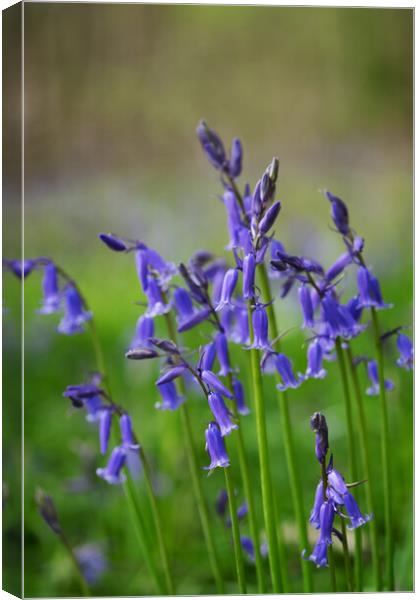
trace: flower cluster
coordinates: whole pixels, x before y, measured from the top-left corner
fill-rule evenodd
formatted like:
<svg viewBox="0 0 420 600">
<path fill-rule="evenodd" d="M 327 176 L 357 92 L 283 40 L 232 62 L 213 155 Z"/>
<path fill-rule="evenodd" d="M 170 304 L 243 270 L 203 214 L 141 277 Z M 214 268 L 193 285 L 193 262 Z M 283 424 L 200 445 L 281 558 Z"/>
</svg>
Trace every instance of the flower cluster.
<svg viewBox="0 0 420 600">
<path fill-rule="evenodd" d="M 90 422 L 98 425 L 100 454 L 104 455 L 108 453 L 113 419 L 117 417 L 119 421 L 119 428 L 121 439 L 119 444 L 113 448 L 105 468 L 97 468 L 96 474 L 110 484 L 118 484 L 126 480 L 122 468 L 127 465 L 133 478 L 138 476 L 140 466 L 139 462 L 138 453 L 140 446 L 137 442 L 133 433 L 131 417 L 119 407 L 114 404 L 104 389 L 100 386 L 102 379 L 101 374 L 95 372 L 87 383 L 67 386 L 62 396 L 70 399 L 73 407 L 86 409 L 86 419 Z"/>
<path fill-rule="evenodd" d="M 12 273 L 22 280 L 35 270 L 43 270 L 42 286 L 43 296 L 41 307 L 36 311 L 42 314 L 48 314 L 65 311 L 57 328 L 58 332 L 67 335 L 83 332 L 85 322 L 91 320 L 92 314 L 88 309 L 86 303 L 74 281 L 59 267 L 50 259 L 43 257 L 21 261 L 17 260 L 7 260 L 3 261 L 4 268 Z"/>
<path fill-rule="evenodd" d="M 363 515 L 360 510 L 354 497 L 340 472 L 334 468 L 331 454 L 328 466 L 326 466 L 326 459 L 329 447 L 328 442 L 328 429 L 325 417 L 320 413 L 315 413 L 311 419 L 311 426 L 316 434 L 315 454 L 322 468 L 322 476 L 316 488 L 314 503 L 309 520 L 310 524 L 321 532 L 313 550 L 307 559 L 315 563 L 317 567 L 328 567 L 328 548 L 333 542 L 332 538 L 333 534 L 341 541 L 342 535 L 334 526 L 335 517 L 342 517 L 348 521 L 347 528 L 352 529 L 358 528 L 372 519 L 372 515 Z"/>
</svg>

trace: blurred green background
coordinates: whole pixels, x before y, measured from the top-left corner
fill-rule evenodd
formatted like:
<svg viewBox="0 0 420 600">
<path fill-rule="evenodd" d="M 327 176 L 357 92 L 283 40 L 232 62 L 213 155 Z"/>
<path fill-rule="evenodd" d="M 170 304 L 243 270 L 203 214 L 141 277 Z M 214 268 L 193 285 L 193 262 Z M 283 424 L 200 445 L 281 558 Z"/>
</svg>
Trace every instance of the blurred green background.
<svg viewBox="0 0 420 600">
<path fill-rule="evenodd" d="M 154 365 L 127 364 L 123 356 L 141 308 L 133 302 L 141 298 L 132 258 L 111 254 L 97 241 L 97 232 L 109 231 L 142 239 L 175 263 L 186 259 L 199 247 L 223 254 L 227 239 L 224 211 L 216 196 L 220 192 L 217 175 L 203 157 L 195 135 L 196 122 L 203 116 L 229 144 L 232 136 L 240 136 L 245 148 L 243 183 L 254 184 L 274 154 L 281 160 L 278 196 L 283 206 L 276 232 L 291 253 L 307 253 L 329 264 L 341 250 L 341 242 L 329 228 L 329 209 L 319 190 L 327 187 L 347 201 L 353 226 L 366 238 L 367 259 L 382 281 L 384 296 L 395 308 L 383 314 L 383 327 L 412 323 L 412 14 L 410 10 L 205 6 L 62 4 L 27 3 L 25 9 L 25 256 L 50 255 L 78 281 L 95 313 L 115 395 L 131 410 L 157 475 L 169 547 L 180 594 L 212 593 L 213 587 L 193 499 L 177 414 L 155 412 Z M 121 491 L 95 480 L 94 470 L 99 463 L 96 434 L 79 413 L 74 415 L 60 395 L 67 384 L 80 383 L 94 366 L 88 334 L 68 338 L 55 334 L 56 319 L 35 314 L 40 295 L 40 276 L 34 273 L 25 284 L 25 592 L 27 596 L 75 595 L 79 591 L 66 555 L 38 515 L 33 500 L 35 487 L 42 486 L 53 496 L 72 544 L 101 543 L 110 568 L 94 592 L 99 595 L 134 595 L 154 592 L 130 525 Z M 397 581 L 400 589 L 412 590 L 412 400 L 410 375 L 393 368 L 395 352 L 389 346 L 388 370 L 397 387 L 389 399 L 393 444 L 394 502 L 403 518 L 395 519 Z M 292 412 L 308 515 L 318 474 L 307 420 L 314 410 L 326 411 L 331 431 L 331 444 L 337 464 L 345 472 L 347 464 L 343 407 L 334 363 L 325 382 L 308 382 L 293 394 Z M 266 380 L 273 471 L 289 554 L 292 589 L 299 592 L 299 556 L 272 380 Z M 6 358 L 5 372 L 10 378 L 18 356 L 19 283 L 9 276 L 4 285 Z M 18 203 L 11 192 L 9 222 L 3 234 L 4 256 L 17 255 Z M 232 551 L 228 535 L 213 513 L 230 593 L 235 591 Z M 209 413 L 199 397 L 190 397 L 202 465 L 206 465 L 203 432 Z M 18 503 L 12 501 L 18 478 L 18 471 L 7 482 L 11 494 L 4 513 L 11 540 L 18 544 Z M 301 372 L 305 369 L 303 335 L 298 328 L 286 337 L 285 349 Z M 366 397 L 373 453 L 379 452 L 377 399 Z M 277 305 L 280 323 L 300 325 L 294 298 Z M 257 457 L 252 415 L 244 425 L 251 466 L 257 479 Z M 203 479 L 210 503 L 223 485 L 221 472 Z M 314 572 L 317 592 L 328 589 L 328 573 Z M 88 476 L 84 492 L 74 492 L 74 478 Z M 372 354 L 367 333 L 358 342 L 361 351 Z M 4 90 L 9 107 L 17 99 L 15 87 Z M 186 337 L 191 347 L 203 339 L 201 334 Z M 381 474 L 378 468 L 375 494 L 380 498 Z M 246 357 L 240 351 L 237 357 L 246 375 Z M 345 282 L 348 295 L 355 291 L 352 278 Z M 248 565 L 248 579 L 254 580 L 253 567 Z"/>
</svg>

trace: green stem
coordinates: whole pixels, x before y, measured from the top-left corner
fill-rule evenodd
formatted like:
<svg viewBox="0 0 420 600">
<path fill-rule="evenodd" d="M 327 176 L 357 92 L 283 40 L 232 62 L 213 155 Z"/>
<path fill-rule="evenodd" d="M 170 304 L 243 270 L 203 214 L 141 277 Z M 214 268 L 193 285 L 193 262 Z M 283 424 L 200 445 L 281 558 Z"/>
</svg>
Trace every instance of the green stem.
<svg viewBox="0 0 420 600">
<path fill-rule="evenodd" d="M 336 593 L 337 589 L 335 570 L 335 558 L 334 554 L 333 545 L 331 544 L 328 549 L 328 558 L 330 575 L 331 591 Z"/>
<path fill-rule="evenodd" d="M 278 396 L 279 400 L 279 407 L 281 416 L 283 437 L 289 478 L 292 494 L 292 500 L 299 533 L 299 540 L 300 544 L 303 549 L 308 547 L 307 526 L 307 518 L 305 514 L 301 484 L 298 472 L 292 426 L 289 409 L 289 405 L 287 392 L 279 392 Z M 258 266 L 264 300 L 268 302 L 271 298 L 271 290 L 265 265 L 262 264 Z M 302 561 L 304 591 L 308 593 L 313 590 L 311 567 L 307 561 Z M 272 339 L 276 339 L 279 335 L 274 309 L 272 303 L 267 307 L 267 311 Z"/>
<path fill-rule="evenodd" d="M 158 594 L 163 595 L 167 592 L 161 576 L 149 551 L 150 545 L 146 528 L 142 513 L 135 498 L 135 492 L 131 478 L 128 476 L 127 480 L 124 482 L 123 487 L 125 496 L 129 510 L 130 515 L 138 542 L 143 554 L 148 568 L 155 582 Z"/>
<path fill-rule="evenodd" d="M 349 552 L 346 527 L 344 519 L 342 516 L 340 516 L 343 548 L 344 559 L 346 576 L 348 591 L 353 592 L 354 591 L 352 575 L 350 556 Z"/>
<path fill-rule="evenodd" d="M 80 565 L 74 552 L 68 540 L 63 531 L 61 531 L 58 536 L 63 545 L 66 549 L 69 555 L 74 566 L 83 596 L 90 596 L 91 594 Z"/>
<path fill-rule="evenodd" d="M 256 414 L 257 436 L 259 453 L 261 485 L 264 517 L 268 544 L 268 552 L 271 578 L 274 593 L 280 593 L 283 589 L 279 568 L 279 557 L 277 536 L 276 531 L 274 507 L 271 477 L 269 466 L 269 458 L 266 427 L 263 389 L 261 372 L 260 367 L 259 352 L 255 349 L 250 349 L 254 398 Z M 252 321 L 251 316 L 251 309 L 249 309 L 250 326 Z"/>
<path fill-rule="evenodd" d="M 192 429 L 186 404 L 184 402 L 180 407 L 180 411 L 186 444 L 186 448 L 192 481 L 200 518 L 210 563 L 213 573 L 218 593 L 223 595 L 224 591 L 224 583 L 217 554 L 212 528 L 210 524 L 209 512 L 203 490 L 201 478 L 199 476 L 200 468 L 193 437 Z M 168 333 L 170 338 L 173 342 L 177 343 L 177 335 L 172 316 L 169 312 L 165 316 Z M 178 378 L 177 382 L 181 394 L 185 396 L 185 387 L 182 378 Z"/>
<path fill-rule="evenodd" d="M 381 451 L 384 485 L 384 505 L 385 527 L 385 549 L 386 553 L 385 574 L 386 587 L 390 591 L 394 591 L 393 544 L 392 519 L 391 494 L 391 479 L 390 466 L 389 443 L 388 416 L 384 375 L 384 365 L 381 340 L 380 339 L 380 330 L 376 310 L 373 306 L 371 312 L 373 329 L 378 367 L 380 394 L 380 411 L 381 433 Z"/>
<path fill-rule="evenodd" d="M 147 490 L 152 511 L 152 515 L 156 532 L 160 555 L 168 594 L 173 596 L 175 593 L 175 588 L 170 569 L 163 529 L 155 493 L 153 487 L 150 467 L 142 447 L 139 451 L 144 474 Z"/>
<path fill-rule="evenodd" d="M 232 478 L 229 467 L 224 468 L 227 492 L 229 505 L 233 539 L 237 574 L 239 590 L 240 594 L 247 594 L 245 574 L 243 555 L 240 537 L 239 523 L 237 513 L 236 500 Z"/>
<path fill-rule="evenodd" d="M 234 433 L 237 449 L 240 468 L 244 491 L 248 507 L 248 516 L 251 534 L 254 546 L 255 562 L 257 579 L 258 591 L 262 595 L 266 590 L 262 558 L 260 550 L 258 522 L 256 516 L 254 498 L 253 494 L 249 469 L 249 463 L 247 459 L 246 454 L 242 430 L 241 425 Z M 234 401 L 232 407 L 232 411 L 235 417 L 239 420 L 239 416 Z M 232 377 L 229 372 L 228 382 L 229 380 L 229 389 L 233 392 Z"/>
<path fill-rule="evenodd" d="M 375 514 L 372 485 L 373 485 L 373 480 L 371 464 L 369 453 L 368 434 L 365 414 L 363 401 L 357 369 L 353 361 L 353 357 L 350 345 L 348 345 L 347 351 L 348 365 L 354 388 L 358 418 L 358 423 L 360 436 L 364 474 L 367 480 L 365 487 L 367 509 L 370 514 Z M 380 558 L 379 540 L 377 528 L 377 522 L 374 518 L 369 525 L 369 529 L 371 540 L 373 569 L 375 579 L 376 591 L 381 591 L 382 587 L 382 582 Z"/>
<path fill-rule="evenodd" d="M 356 465 L 355 442 L 353 420 L 351 407 L 350 392 L 349 384 L 345 362 L 344 353 L 341 344 L 341 339 L 336 337 L 335 345 L 343 392 L 345 411 L 345 416 L 347 432 L 347 438 L 349 462 L 349 477 L 352 482 L 357 481 Z M 361 592 L 362 555 L 361 531 L 359 528 L 355 530 L 355 564 L 356 590 Z"/>
</svg>

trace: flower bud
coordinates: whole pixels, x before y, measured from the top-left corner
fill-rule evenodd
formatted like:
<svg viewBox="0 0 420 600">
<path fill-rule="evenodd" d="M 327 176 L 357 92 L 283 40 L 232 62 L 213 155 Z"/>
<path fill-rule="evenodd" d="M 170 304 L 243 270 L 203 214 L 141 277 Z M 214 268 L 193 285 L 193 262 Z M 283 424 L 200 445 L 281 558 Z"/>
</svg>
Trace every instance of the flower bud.
<svg viewBox="0 0 420 600">
<path fill-rule="evenodd" d="M 117 252 L 121 252 L 126 251 L 128 247 L 125 242 L 113 234 L 100 233 L 98 236 L 105 245 L 112 250 Z"/>
</svg>

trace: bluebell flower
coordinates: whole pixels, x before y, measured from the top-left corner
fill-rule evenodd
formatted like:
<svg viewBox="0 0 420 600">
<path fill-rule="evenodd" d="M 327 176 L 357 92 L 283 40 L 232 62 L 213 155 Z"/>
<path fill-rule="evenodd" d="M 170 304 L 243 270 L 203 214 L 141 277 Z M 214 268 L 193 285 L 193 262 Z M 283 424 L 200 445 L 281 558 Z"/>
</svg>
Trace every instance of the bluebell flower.
<svg viewBox="0 0 420 600">
<path fill-rule="evenodd" d="M 152 318 L 142 315 L 137 319 L 135 334 L 130 344 L 130 348 L 149 348 L 152 346 L 150 340 L 154 335 L 154 321 Z"/>
<path fill-rule="evenodd" d="M 299 373 L 298 378 L 294 375 L 291 362 L 289 358 L 285 355 L 281 353 L 277 353 L 274 358 L 275 366 L 283 382 L 275 386 L 281 391 L 285 391 L 286 389 L 299 387 L 303 379 L 303 378 Z"/>
<path fill-rule="evenodd" d="M 244 256 L 254 252 L 253 241 L 252 237 L 251 232 L 248 228 L 242 227 L 239 231 L 239 245 L 242 250 Z"/>
<path fill-rule="evenodd" d="M 264 235 L 271 229 L 275 222 L 280 211 L 281 207 L 281 202 L 277 201 L 268 209 L 264 216 L 261 220 L 259 224 L 259 234 Z"/>
<path fill-rule="evenodd" d="M 350 519 L 349 529 L 354 529 L 363 525 L 372 519 L 372 515 L 362 515 L 357 503 L 353 496 L 349 491 L 341 474 L 335 469 L 331 469 L 328 474 L 328 492 L 335 504 L 344 505 L 347 513 Z"/>
<path fill-rule="evenodd" d="M 9 269 L 17 278 L 21 279 L 25 279 L 34 269 L 37 265 L 37 260 L 29 259 L 24 260 L 5 260 L 4 263 L 5 267 Z"/>
<path fill-rule="evenodd" d="M 177 314 L 177 321 L 178 325 L 182 324 L 183 320 L 188 318 L 192 315 L 194 311 L 194 307 L 191 299 L 188 293 L 185 289 L 180 287 L 175 289 L 173 296 L 174 301 Z"/>
<path fill-rule="evenodd" d="M 145 290 L 148 300 L 148 306 L 147 310 L 145 314 L 149 317 L 153 317 L 167 313 L 171 308 L 170 303 L 165 304 L 162 295 L 161 290 L 158 283 L 154 277 L 147 275 L 147 289 Z"/>
<path fill-rule="evenodd" d="M 104 233 L 100 233 L 98 237 L 99 237 L 104 244 L 110 249 L 117 252 L 122 252 L 127 250 L 128 248 L 127 244 L 121 239 L 115 235 L 111 233 L 108 234 Z"/>
<path fill-rule="evenodd" d="M 242 170 L 242 162 L 243 152 L 241 143 L 238 138 L 234 138 L 232 142 L 228 168 L 229 175 L 234 179 L 238 177 Z"/>
<path fill-rule="evenodd" d="M 157 381 L 156 384 L 158 386 L 172 381 L 185 373 L 187 367 L 183 364 L 182 364 L 171 367 L 164 372 Z"/>
<path fill-rule="evenodd" d="M 111 408 L 104 406 L 101 411 L 99 417 L 99 428 L 100 450 L 101 454 L 106 454 L 108 447 L 111 430 L 113 412 Z"/>
<path fill-rule="evenodd" d="M 89 397 L 84 400 L 84 407 L 87 413 L 86 418 L 87 422 L 95 423 L 99 421 L 102 410 L 104 406 L 101 396 L 92 396 L 94 397 Z"/>
<path fill-rule="evenodd" d="M 267 237 L 263 237 L 260 242 L 259 247 L 256 252 L 255 256 L 255 260 L 257 264 L 260 264 L 264 262 L 265 256 L 270 244 L 270 239 Z"/>
<path fill-rule="evenodd" d="M 148 268 L 147 253 L 147 249 L 143 244 L 137 248 L 134 255 L 135 257 L 135 262 L 137 274 L 142 287 L 142 291 L 146 292 L 148 287 Z"/>
<path fill-rule="evenodd" d="M 64 294 L 65 304 L 65 313 L 59 324 L 57 329 L 59 333 L 70 335 L 75 333 L 84 332 L 83 324 L 92 318 L 92 313 L 84 310 L 83 301 L 77 289 L 74 285 L 70 284 L 66 287 Z"/>
<path fill-rule="evenodd" d="M 371 396 L 375 395 L 379 395 L 380 391 L 379 379 L 378 368 L 378 363 L 374 360 L 370 360 L 367 364 L 367 373 L 369 378 L 371 382 L 371 386 L 366 389 L 366 393 Z M 385 379 L 384 384 L 385 386 L 385 390 L 391 391 L 395 387 L 392 381 L 388 379 Z"/>
<path fill-rule="evenodd" d="M 230 466 L 229 458 L 227 454 L 223 438 L 217 423 L 211 422 L 205 432 L 206 444 L 205 448 L 210 457 L 210 465 L 204 468 L 211 471 L 218 467 L 224 468 Z"/>
<path fill-rule="evenodd" d="M 232 370 L 230 363 L 228 349 L 228 344 L 227 339 L 225 333 L 220 332 L 216 335 L 215 340 L 217 355 L 220 367 L 218 374 L 222 376 L 227 376 Z"/>
<path fill-rule="evenodd" d="M 323 483 L 322 479 L 318 484 L 315 492 L 314 503 L 310 516 L 309 521 L 311 525 L 317 529 L 319 529 L 320 525 L 320 509 L 324 501 L 324 496 Z"/>
<path fill-rule="evenodd" d="M 255 551 L 253 542 L 251 538 L 247 536 L 241 535 L 240 540 L 242 548 L 249 559 L 253 562 L 255 561 Z"/>
<path fill-rule="evenodd" d="M 298 294 L 303 316 L 303 328 L 310 328 L 314 327 L 314 311 L 311 298 L 311 292 L 306 285 L 301 285 L 298 291 Z"/>
<path fill-rule="evenodd" d="M 245 345 L 250 343 L 249 324 L 248 313 L 247 309 L 241 306 L 237 306 L 233 309 L 234 317 L 234 324 L 230 332 L 230 338 L 234 343 L 239 344 Z"/>
<path fill-rule="evenodd" d="M 233 400 L 233 395 L 228 389 L 218 378 L 213 372 L 205 370 L 201 371 L 201 377 L 204 382 L 212 389 L 226 397 Z"/>
<path fill-rule="evenodd" d="M 89 585 L 94 585 L 98 583 L 102 577 L 103 574 L 108 570 L 109 566 L 108 562 L 104 554 L 103 548 L 100 544 L 90 543 L 74 548 L 74 554 L 85 579 Z"/>
<path fill-rule="evenodd" d="M 232 383 L 234 395 L 236 406 L 238 413 L 244 416 L 250 413 L 250 409 L 248 407 L 245 402 L 244 391 L 243 385 L 240 380 L 235 377 L 232 379 Z"/>
<path fill-rule="evenodd" d="M 204 120 L 201 120 L 196 130 L 198 138 L 207 157 L 210 162 L 216 169 L 221 170 L 226 166 L 226 155 L 222 140 L 217 133 L 208 127 Z"/>
<path fill-rule="evenodd" d="M 165 285 L 177 272 L 176 266 L 172 263 L 165 261 L 161 255 L 158 252 L 151 248 L 147 248 L 146 252 L 147 260 L 147 264 L 150 269 L 155 272 L 158 278 L 159 283 L 161 287 Z"/>
<path fill-rule="evenodd" d="M 136 441 L 134 437 L 132 425 L 132 421 L 130 417 L 127 413 L 121 415 L 119 420 L 122 439 L 122 445 L 127 449 L 139 449 L 139 445 Z"/>
<path fill-rule="evenodd" d="M 262 209 L 261 192 L 261 180 L 259 180 L 256 185 L 252 196 L 252 216 L 257 218 L 260 214 Z"/>
<path fill-rule="evenodd" d="M 216 502 L 216 511 L 219 516 L 224 517 L 228 504 L 228 494 L 226 490 L 222 489 L 219 493 Z"/>
<path fill-rule="evenodd" d="M 218 311 L 222 310 L 226 306 L 232 306 L 232 296 L 237 282 L 238 276 L 238 270 L 231 268 L 226 273 L 224 277 L 220 300 L 215 310 Z"/>
<path fill-rule="evenodd" d="M 153 359 L 159 356 L 159 354 L 156 350 L 152 348 L 141 347 L 139 348 L 135 348 L 129 349 L 125 354 L 125 358 L 133 360 L 142 360 Z"/>
<path fill-rule="evenodd" d="M 201 349 L 199 362 L 198 369 L 202 371 L 210 371 L 212 370 L 216 355 L 216 345 L 214 341 L 206 345 Z"/>
<path fill-rule="evenodd" d="M 359 296 L 355 296 L 348 301 L 346 305 L 347 310 L 349 311 L 353 319 L 357 322 L 359 322 L 361 318 L 363 311 L 363 307 L 360 306 Z"/>
<path fill-rule="evenodd" d="M 212 304 L 217 305 L 220 301 L 222 289 L 223 285 L 224 277 L 226 271 L 224 268 L 218 270 L 213 279 L 212 294 L 211 299 L 212 297 Z"/>
<path fill-rule="evenodd" d="M 316 433 L 315 442 L 315 453 L 318 461 L 322 464 L 325 462 L 326 457 L 329 448 L 328 429 L 327 423 L 324 415 L 320 412 L 316 412 L 312 415 L 310 423 L 312 430 Z"/>
<path fill-rule="evenodd" d="M 321 379 L 325 377 L 327 373 L 323 366 L 323 360 L 324 354 L 321 342 L 317 339 L 309 344 L 307 354 L 307 360 L 308 366 L 305 375 L 306 379 L 310 378 Z"/>
<path fill-rule="evenodd" d="M 140 445 L 136 440 L 133 433 L 131 417 L 126 412 L 119 418 L 122 441 L 122 447 L 126 453 L 126 464 L 133 479 L 137 479 L 141 471 L 141 462 L 139 452 Z"/>
<path fill-rule="evenodd" d="M 252 208 L 252 195 L 249 183 L 246 183 L 245 185 L 243 197 L 243 203 L 246 215 L 249 217 L 251 216 Z"/>
<path fill-rule="evenodd" d="M 239 522 L 243 520 L 246 516 L 248 513 L 248 506 L 246 502 L 242 503 L 237 510 L 237 518 Z M 230 516 L 226 519 L 226 525 L 229 529 L 230 528 L 232 527 L 232 522 Z"/>
<path fill-rule="evenodd" d="M 326 326 L 328 335 L 334 339 L 340 336 L 347 339 L 357 336 L 366 326 L 357 323 L 346 306 L 340 304 L 331 293 L 326 293 L 321 302 L 322 312 L 322 316 Z"/>
<path fill-rule="evenodd" d="M 253 338 L 253 344 L 249 347 L 256 349 L 267 349 L 271 347 L 270 343 L 268 339 L 268 319 L 266 311 L 265 306 L 261 304 L 257 304 L 252 314 Z"/>
<path fill-rule="evenodd" d="M 311 554 L 308 559 L 316 564 L 317 567 L 324 567 L 328 566 L 328 546 L 332 544 L 332 531 L 335 514 L 334 503 L 330 500 L 323 502 L 320 508 L 319 516 L 320 526 L 320 535 Z"/>
<path fill-rule="evenodd" d="M 347 268 L 352 262 L 353 258 L 351 253 L 347 252 L 338 257 L 338 258 L 325 273 L 325 278 L 327 282 L 331 282 Z"/>
<path fill-rule="evenodd" d="M 368 269 L 363 266 L 361 266 L 358 271 L 357 276 L 357 280 L 359 292 L 359 306 L 365 308 L 374 307 L 377 309 L 389 308 L 391 305 L 383 303 L 379 282 L 376 277 L 373 276 Z"/>
<path fill-rule="evenodd" d="M 124 474 L 122 473 L 122 469 L 126 461 L 126 451 L 121 447 L 117 446 L 112 452 L 105 468 L 98 468 L 96 471 L 97 475 L 109 483 L 115 485 L 120 484 L 124 482 L 126 478 Z"/>
<path fill-rule="evenodd" d="M 396 362 L 398 366 L 409 370 L 413 369 L 413 346 L 411 341 L 409 337 L 405 335 L 400 333 L 397 338 L 397 347 L 400 353 L 400 356 Z"/>
<path fill-rule="evenodd" d="M 159 384 L 158 387 L 159 392 L 162 398 L 162 401 L 155 404 L 155 408 L 162 410 L 175 410 L 184 402 L 184 398 L 178 394 L 175 383 L 172 380 L 167 383 Z"/>
<path fill-rule="evenodd" d="M 233 191 L 229 188 L 225 190 L 223 197 L 223 201 L 226 209 L 228 229 L 230 240 L 227 249 L 232 249 L 237 247 L 240 245 L 241 233 L 243 229 L 243 225 L 241 219 L 240 212 L 237 200 Z"/>
<path fill-rule="evenodd" d="M 231 431 L 237 429 L 238 425 L 231 420 L 232 414 L 226 406 L 222 397 L 219 393 L 215 392 L 210 392 L 208 395 L 208 400 L 209 406 L 219 426 L 222 436 L 229 435 Z"/>
<path fill-rule="evenodd" d="M 82 384 L 72 385 L 67 386 L 64 392 L 63 391 L 63 396 L 69 398 L 72 402 L 73 406 L 77 408 L 84 406 L 85 400 L 93 397 L 102 395 L 103 391 L 98 385 L 91 383 Z"/>
<path fill-rule="evenodd" d="M 328 191 L 326 191 L 326 198 L 330 201 L 331 205 L 331 216 L 335 225 L 337 229 L 342 235 L 346 236 L 350 233 L 348 209 L 343 201 Z"/>
<path fill-rule="evenodd" d="M 178 325 L 177 332 L 182 333 L 193 328 L 194 327 L 207 319 L 210 316 L 211 310 L 208 306 L 194 311 L 190 317 L 185 317 L 180 325 Z"/>
<path fill-rule="evenodd" d="M 243 295 L 242 293 L 244 299 L 249 299 L 253 297 L 255 292 L 254 290 L 255 280 L 255 270 L 256 266 L 254 254 L 250 254 L 246 255 L 243 261 Z"/>
<path fill-rule="evenodd" d="M 37 311 L 42 314 L 48 314 L 56 312 L 60 306 L 60 297 L 58 283 L 58 275 L 56 265 L 52 262 L 48 262 L 44 267 L 44 274 L 42 283 L 43 291 L 43 306 Z"/>
</svg>

